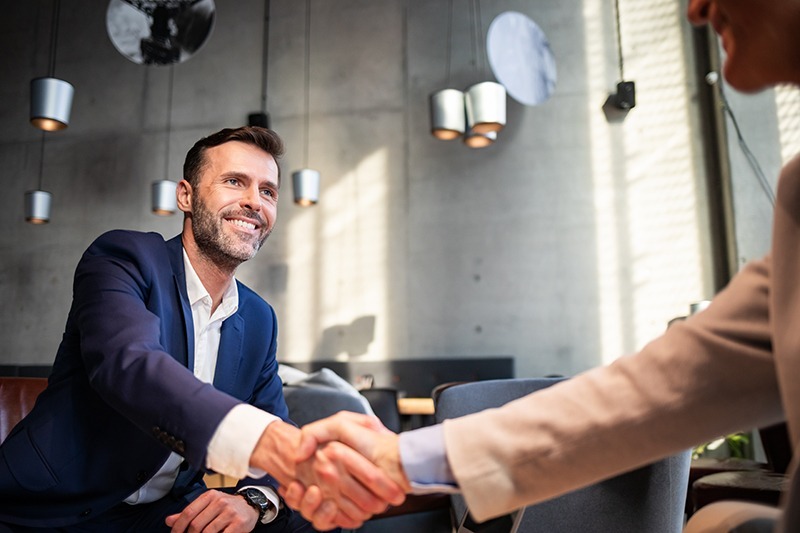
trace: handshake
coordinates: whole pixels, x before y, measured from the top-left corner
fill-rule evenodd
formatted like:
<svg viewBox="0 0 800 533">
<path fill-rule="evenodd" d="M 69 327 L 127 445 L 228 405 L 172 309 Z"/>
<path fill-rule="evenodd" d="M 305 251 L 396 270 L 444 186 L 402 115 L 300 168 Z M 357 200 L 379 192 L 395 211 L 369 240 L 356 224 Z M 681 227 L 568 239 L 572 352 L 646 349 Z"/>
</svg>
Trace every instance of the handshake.
<svg viewBox="0 0 800 533">
<path fill-rule="evenodd" d="M 373 515 L 384 511 L 388 505 L 400 505 L 411 488 L 401 463 L 397 435 L 386 428 L 373 416 L 343 411 L 328 418 L 311 423 L 300 429 L 281 421 L 272 422 L 263 433 L 250 459 L 250 464 L 267 472 L 281 484 L 280 493 L 286 504 L 297 510 L 319 530 L 327 530 L 335 527 L 356 528 Z"/>
</svg>

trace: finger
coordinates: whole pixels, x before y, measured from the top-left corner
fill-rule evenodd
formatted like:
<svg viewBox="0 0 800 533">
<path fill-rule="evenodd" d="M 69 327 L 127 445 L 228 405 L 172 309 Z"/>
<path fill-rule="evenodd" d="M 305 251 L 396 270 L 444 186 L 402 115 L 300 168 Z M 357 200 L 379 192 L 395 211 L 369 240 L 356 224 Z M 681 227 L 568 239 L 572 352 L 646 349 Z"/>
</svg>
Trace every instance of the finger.
<svg viewBox="0 0 800 533">
<path fill-rule="evenodd" d="M 306 491 L 305 487 L 299 482 L 293 482 L 286 486 L 281 486 L 279 489 L 279 493 L 288 506 L 294 509 L 299 509 L 301 503 Z"/>
<path fill-rule="evenodd" d="M 340 486 L 343 493 L 357 503 L 362 509 L 371 510 L 373 514 L 384 510 L 387 502 L 397 506 L 405 500 L 405 495 L 401 487 L 396 483 L 383 471 L 367 459 L 352 449 L 337 443 L 330 443 L 323 448 L 322 453 L 331 461 L 342 466 L 349 476 L 344 478 Z"/>
<path fill-rule="evenodd" d="M 343 452 L 348 452 L 361 459 L 371 466 L 371 464 L 352 450 L 339 443 L 329 443 L 326 447 L 326 451 L 320 451 L 315 455 L 314 472 L 319 488 L 326 500 L 332 500 L 338 507 L 340 512 L 350 518 L 349 522 L 362 522 L 374 514 L 383 511 L 386 507 L 386 501 L 377 498 L 350 475 L 339 460 L 335 450 L 340 448 Z M 310 516 L 312 511 L 306 508 L 303 513 Z"/>
<path fill-rule="evenodd" d="M 357 427 L 364 429 L 373 427 L 375 424 L 375 418 L 364 414 L 345 411 L 342 411 L 330 417 L 305 425 L 302 429 L 303 433 L 312 435 L 318 443 L 329 442 L 335 440 L 344 440 L 345 436 L 349 439 L 364 438 L 363 433 L 353 433 L 352 428 Z M 352 447 L 357 447 L 351 442 L 344 441 Z"/>
<path fill-rule="evenodd" d="M 313 526 L 319 530 L 327 530 L 332 528 L 336 525 L 334 521 L 337 513 L 337 507 L 331 500 L 325 500 L 313 516 L 311 520 Z"/>
<path fill-rule="evenodd" d="M 296 462 L 304 461 L 310 458 L 314 453 L 320 443 L 312 434 L 302 433 L 300 442 L 295 449 L 294 458 Z"/>
<path fill-rule="evenodd" d="M 318 486 L 311 486 L 306 490 L 304 495 L 298 503 L 297 508 L 305 518 L 311 521 L 323 502 L 323 497 L 322 492 Z"/>
<path fill-rule="evenodd" d="M 193 520 L 206 508 L 210 501 L 211 497 L 211 490 L 202 494 L 191 503 L 180 513 L 172 516 L 178 516 L 171 526 L 171 533 L 181 533 L 185 532 Z"/>
</svg>

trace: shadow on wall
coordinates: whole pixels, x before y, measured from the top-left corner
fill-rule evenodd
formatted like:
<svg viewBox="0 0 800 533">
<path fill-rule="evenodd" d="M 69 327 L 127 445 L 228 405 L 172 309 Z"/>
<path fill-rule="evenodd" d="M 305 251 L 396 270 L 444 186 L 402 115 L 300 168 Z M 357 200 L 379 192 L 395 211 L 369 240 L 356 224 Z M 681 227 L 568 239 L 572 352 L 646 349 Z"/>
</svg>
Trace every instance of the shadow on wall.
<svg viewBox="0 0 800 533">
<path fill-rule="evenodd" d="M 374 339 L 376 318 L 374 315 L 358 317 L 349 324 L 341 324 L 332 326 L 325 329 L 316 351 L 316 357 L 332 357 L 344 353 L 350 356 L 358 356 L 365 355 Z"/>
</svg>

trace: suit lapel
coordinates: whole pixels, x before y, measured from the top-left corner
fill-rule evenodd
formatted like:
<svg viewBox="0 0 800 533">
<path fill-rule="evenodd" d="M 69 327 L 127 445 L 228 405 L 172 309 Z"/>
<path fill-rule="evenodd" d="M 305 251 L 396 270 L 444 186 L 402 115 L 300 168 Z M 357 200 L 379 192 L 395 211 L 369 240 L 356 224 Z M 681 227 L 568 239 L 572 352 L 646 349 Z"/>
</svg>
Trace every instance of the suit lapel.
<svg viewBox="0 0 800 533">
<path fill-rule="evenodd" d="M 236 381 L 243 354 L 244 330 L 244 320 L 238 312 L 223 322 L 221 329 L 221 336 L 215 372 L 214 387 L 238 398 L 237 392 Z"/>
<path fill-rule="evenodd" d="M 179 235 L 167 241 L 170 262 L 173 274 L 173 279 L 178 296 L 182 315 L 187 349 L 186 353 L 173 353 L 172 355 L 180 362 L 192 371 L 194 367 L 194 354 L 195 350 L 194 341 L 193 321 L 187 292 L 182 242 Z"/>
</svg>

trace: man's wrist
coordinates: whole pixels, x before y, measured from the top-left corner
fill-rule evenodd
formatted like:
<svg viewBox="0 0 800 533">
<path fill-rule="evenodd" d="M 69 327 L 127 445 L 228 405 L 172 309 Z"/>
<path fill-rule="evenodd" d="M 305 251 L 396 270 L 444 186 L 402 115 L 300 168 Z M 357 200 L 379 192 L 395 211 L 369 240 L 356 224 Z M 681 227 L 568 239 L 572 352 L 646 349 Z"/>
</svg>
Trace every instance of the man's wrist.
<svg viewBox="0 0 800 533">
<path fill-rule="evenodd" d="M 266 495 L 260 490 L 254 487 L 245 487 L 238 490 L 236 494 L 241 497 L 258 513 L 256 522 L 264 524 L 271 522 L 277 514 L 278 510 Z"/>
</svg>

